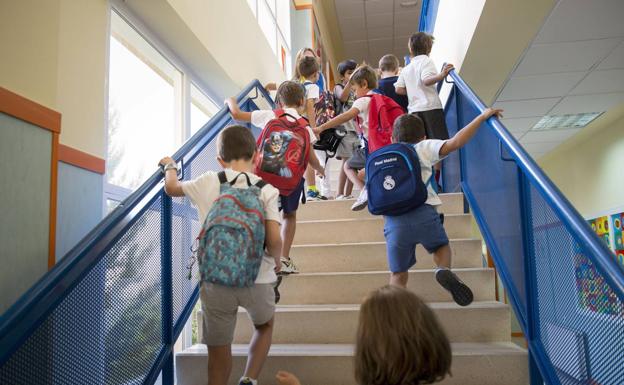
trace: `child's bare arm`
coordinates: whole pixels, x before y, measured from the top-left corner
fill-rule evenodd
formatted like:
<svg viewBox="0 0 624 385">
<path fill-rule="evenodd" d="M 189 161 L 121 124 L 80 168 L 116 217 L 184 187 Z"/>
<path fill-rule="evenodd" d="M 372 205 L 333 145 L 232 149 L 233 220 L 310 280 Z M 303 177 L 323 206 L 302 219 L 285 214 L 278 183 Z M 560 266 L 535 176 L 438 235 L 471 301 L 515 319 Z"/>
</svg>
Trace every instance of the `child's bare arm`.
<svg viewBox="0 0 624 385">
<path fill-rule="evenodd" d="M 443 80 L 454 67 L 453 64 L 446 64 L 443 69 L 439 74 L 427 77 L 428 78 L 423 79 L 423 84 L 426 86 L 430 86 L 435 84 Z"/>
<path fill-rule="evenodd" d="M 308 163 L 313 169 L 317 171 L 320 176 L 324 177 L 324 168 L 314 151 L 311 150 L 309 154 L 309 159 Z"/>
<path fill-rule="evenodd" d="M 314 107 L 315 101 L 314 99 L 307 99 L 306 102 L 306 114 L 309 121 L 310 127 L 315 128 L 316 126 L 316 118 L 315 111 Z"/>
<path fill-rule="evenodd" d="M 278 272 L 281 265 L 280 259 L 282 246 L 282 241 L 280 233 L 280 226 L 279 222 L 272 220 L 266 220 L 265 223 L 265 237 L 266 247 L 268 254 L 274 258 Z"/>
<path fill-rule="evenodd" d="M 276 91 L 277 89 L 277 84 L 274 82 L 269 82 L 264 86 L 267 91 Z"/>
<path fill-rule="evenodd" d="M 170 169 L 165 172 L 165 191 L 169 196 L 174 197 L 180 197 L 185 195 L 182 188 L 181 184 L 177 177 L 177 173 L 175 169 Z M 175 164 L 176 162 L 170 157 L 165 157 L 159 161 L 159 165 L 165 166 L 168 164 Z"/>
<path fill-rule="evenodd" d="M 343 88 L 341 93 L 339 99 L 343 103 L 347 101 L 349 97 L 351 92 L 351 88 L 350 83 L 347 83 Z"/>
<path fill-rule="evenodd" d="M 337 116 L 325 123 L 313 129 L 316 134 L 320 134 L 323 131 L 332 128 L 337 127 L 351 120 L 356 118 L 360 111 L 357 108 L 353 107 L 345 112 Z"/>
<path fill-rule="evenodd" d="M 502 117 L 501 113 L 503 110 L 499 109 L 487 108 L 483 113 L 478 116 L 466 126 L 460 130 L 450 139 L 443 144 L 439 151 L 439 156 L 443 157 L 456 150 L 462 147 L 475 135 L 482 123 L 492 116 Z"/>
<path fill-rule="evenodd" d="M 225 100 L 225 103 L 228 107 L 232 118 L 238 121 L 249 122 L 251 121 L 251 112 L 247 112 L 241 111 L 239 106 L 235 98 L 232 97 Z"/>
</svg>

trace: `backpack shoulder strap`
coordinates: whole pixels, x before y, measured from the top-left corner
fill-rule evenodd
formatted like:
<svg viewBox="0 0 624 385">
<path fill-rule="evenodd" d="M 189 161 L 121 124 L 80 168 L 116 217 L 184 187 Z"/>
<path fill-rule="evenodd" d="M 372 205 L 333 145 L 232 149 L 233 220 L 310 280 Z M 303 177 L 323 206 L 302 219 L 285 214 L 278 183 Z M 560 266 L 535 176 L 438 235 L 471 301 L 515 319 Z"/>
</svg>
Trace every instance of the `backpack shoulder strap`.
<svg viewBox="0 0 624 385">
<path fill-rule="evenodd" d="M 278 109 L 274 110 L 274 113 L 277 118 L 279 118 L 285 114 L 284 110 L 282 109 Z"/>
<path fill-rule="evenodd" d="M 224 184 L 227 183 L 227 179 L 226 172 L 224 171 L 220 171 L 218 174 L 218 176 L 220 184 Z"/>
<path fill-rule="evenodd" d="M 302 126 L 303 127 L 307 127 L 309 125 L 309 121 L 305 116 L 304 118 L 303 116 L 298 119 L 297 120 L 298 125 Z"/>
<path fill-rule="evenodd" d="M 260 189 L 260 190 L 265 186 L 267 185 L 267 182 L 263 181 L 265 180 L 259 179 L 254 185 Z"/>
</svg>

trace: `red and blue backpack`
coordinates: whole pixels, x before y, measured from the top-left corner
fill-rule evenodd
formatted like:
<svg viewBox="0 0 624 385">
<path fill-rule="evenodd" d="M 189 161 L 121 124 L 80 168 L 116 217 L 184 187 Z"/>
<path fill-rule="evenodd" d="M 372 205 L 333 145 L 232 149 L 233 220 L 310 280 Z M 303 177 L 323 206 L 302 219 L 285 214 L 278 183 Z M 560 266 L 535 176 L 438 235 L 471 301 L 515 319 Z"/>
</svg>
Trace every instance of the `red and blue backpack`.
<svg viewBox="0 0 624 385">
<path fill-rule="evenodd" d="M 262 131 L 257 141 L 258 154 L 254 172 L 265 181 L 278 189 L 281 195 L 286 196 L 290 195 L 299 185 L 304 174 L 308 163 L 310 147 L 310 138 L 308 130 L 308 121 L 302 117 L 298 119 L 280 109 L 275 111 L 276 118 L 269 121 Z"/>
</svg>

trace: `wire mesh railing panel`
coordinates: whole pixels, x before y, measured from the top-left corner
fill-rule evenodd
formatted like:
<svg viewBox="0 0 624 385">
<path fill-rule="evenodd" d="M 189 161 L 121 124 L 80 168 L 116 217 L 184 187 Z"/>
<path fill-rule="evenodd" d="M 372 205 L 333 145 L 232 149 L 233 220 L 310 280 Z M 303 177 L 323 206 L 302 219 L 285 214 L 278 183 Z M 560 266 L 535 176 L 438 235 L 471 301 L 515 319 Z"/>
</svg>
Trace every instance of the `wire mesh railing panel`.
<svg viewBox="0 0 624 385">
<path fill-rule="evenodd" d="M 0 383 L 13 385 L 62 384 L 140 384 L 162 348 L 162 333 L 160 277 L 160 199 L 157 199 L 124 233 L 97 264 L 63 300 L 7 362 L 0 369 Z"/>
<path fill-rule="evenodd" d="M 624 384 L 624 305 L 597 269 L 583 246 L 577 242 L 558 216 L 534 187 L 530 187 L 530 221 L 532 230 L 533 252 L 537 279 L 538 320 L 540 339 L 549 358 L 563 384 L 593 383 L 606 384 Z"/>
<path fill-rule="evenodd" d="M 485 237 L 490 237 L 494 242 L 490 246 L 491 251 L 495 258 L 502 259 L 499 269 L 502 274 L 507 274 L 514 284 L 514 295 L 517 299 L 522 312 L 526 312 L 525 277 L 522 241 L 522 234 L 517 167 L 515 163 L 504 161 L 505 154 L 500 154 L 498 137 L 490 127 L 484 124 L 477 133 L 461 151 L 463 165 L 462 176 L 464 190 L 471 201 L 473 210 L 480 212 L 476 219 L 483 218 L 480 226 L 485 227 Z M 466 101 L 462 94 L 458 94 L 456 102 L 460 119 L 460 127 L 464 127 L 478 115 L 478 111 Z"/>
</svg>

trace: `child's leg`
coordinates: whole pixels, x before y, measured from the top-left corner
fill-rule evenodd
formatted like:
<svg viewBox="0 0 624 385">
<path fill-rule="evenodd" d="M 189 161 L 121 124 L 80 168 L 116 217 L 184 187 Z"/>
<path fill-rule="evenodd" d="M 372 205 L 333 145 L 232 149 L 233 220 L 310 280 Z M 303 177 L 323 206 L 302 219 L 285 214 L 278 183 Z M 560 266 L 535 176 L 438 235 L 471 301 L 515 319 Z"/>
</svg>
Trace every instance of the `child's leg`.
<svg viewBox="0 0 624 385">
<path fill-rule="evenodd" d="M 339 177 L 337 193 L 339 195 L 347 195 L 345 189 L 346 191 L 345 185 L 346 187 L 347 178 L 344 169 L 346 163 L 346 159 L 343 158 L 340 170 Z"/>
<path fill-rule="evenodd" d="M 310 190 L 316 191 L 316 187 L 315 172 L 313 168 L 309 165 L 308 165 L 305 172 L 305 178 L 307 189 Z"/>
<path fill-rule="evenodd" d="M 408 287 L 407 286 L 408 279 L 409 275 L 408 272 L 400 272 L 396 273 L 392 272 L 391 274 L 390 281 L 390 285 L 398 286 L 404 288 Z"/>
<path fill-rule="evenodd" d="M 409 276 L 408 270 L 414 266 L 416 262 L 416 247 L 417 239 L 414 235 L 414 228 L 409 223 L 409 216 L 398 216 L 394 217 L 384 217 L 384 235 L 386 242 L 386 246 L 388 265 L 391 272 L 390 281 L 390 285 L 406 288 Z"/>
<path fill-rule="evenodd" d="M 446 245 L 439 247 L 433 254 L 433 258 L 435 263 L 438 268 L 444 268 L 449 269 L 451 268 L 452 252 L 450 247 L 447 243 Z"/>
<path fill-rule="evenodd" d="M 348 163 L 345 163 L 343 169 L 347 178 L 351 181 L 354 186 L 361 190 L 362 189 L 364 188 L 364 184 L 362 182 L 358 177 L 357 172 L 356 170 L 350 167 Z"/>
<path fill-rule="evenodd" d="M 247 363 L 244 376 L 254 379 L 258 379 L 261 370 L 268 355 L 272 340 L 273 327 L 274 323 L 274 319 L 272 317 L 271 320 L 264 324 L 260 325 L 254 325 L 255 329 L 250 343 Z"/>
<path fill-rule="evenodd" d="M 208 346 L 208 385 L 227 385 L 231 373 L 232 365 L 231 345 L 225 345 L 223 346 Z"/>
<path fill-rule="evenodd" d="M 350 180 L 347 179 L 345 187 L 345 194 L 346 196 L 350 196 L 352 194 L 354 185 L 353 184 Z M 346 173 L 345 176 L 346 178 Z"/>
<path fill-rule="evenodd" d="M 282 237 L 283 241 L 282 248 L 282 257 L 290 259 L 289 254 L 294 238 L 296 230 L 296 211 L 287 213 L 283 212 L 282 229 Z"/>
</svg>

